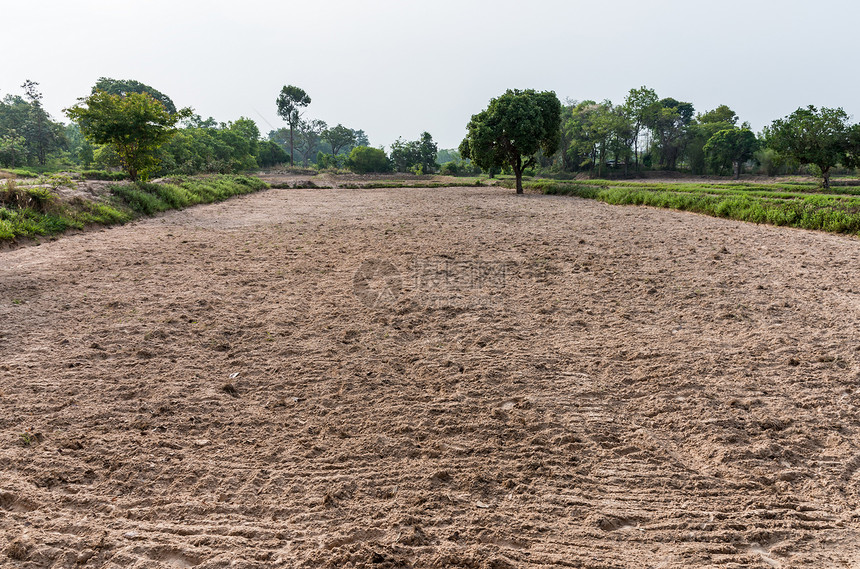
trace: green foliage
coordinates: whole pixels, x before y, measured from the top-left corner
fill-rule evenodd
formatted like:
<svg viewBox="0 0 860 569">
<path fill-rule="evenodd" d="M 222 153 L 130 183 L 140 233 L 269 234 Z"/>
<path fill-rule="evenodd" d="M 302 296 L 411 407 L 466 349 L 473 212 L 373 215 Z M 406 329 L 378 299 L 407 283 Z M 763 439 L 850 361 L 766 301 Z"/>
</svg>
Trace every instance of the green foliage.
<svg viewBox="0 0 860 569">
<path fill-rule="evenodd" d="M 391 168 L 389 160 L 384 151 L 380 149 L 364 146 L 356 146 L 350 153 L 347 163 L 348 168 L 357 173 L 382 173 L 390 171 Z"/>
<path fill-rule="evenodd" d="M 177 114 L 177 109 L 171 98 L 150 86 L 139 82 L 135 80 L 118 80 L 101 76 L 92 89 L 93 95 L 100 91 L 113 95 L 117 95 L 123 97 L 131 93 L 142 94 L 148 94 L 149 96 L 162 104 L 167 112 L 171 114 Z"/>
<path fill-rule="evenodd" d="M 162 104 L 146 93 L 129 93 L 125 95 L 113 95 L 103 91 L 97 91 L 77 105 L 65 110 L 67 116 L 78 123 L 87 140 L 100 144 L 108 144 L 114 149 L 123 168 L 132 180 L 145 179 L 156 169 L 160 161 L 156 154 L 157 149 L 170 140 L 176 131 L 175 126 L 182 117 L 190 115 L 190 109 L 184 109 L 176 113 L 169 113 Z"/>
<path fill-rule="evenodd" d="M 0 186 L 0 206 L 7 208 L 28 209 L 43 213 L 49 211 L 56 200 L 56 197 L 49 189 L 41 187 L 23 187 L 17 186 L 12 180 L 7 180 L 3 186 Z"/>
<path fill-rule="evenodd" d="M 617 160 L 622 159 L 626 162 L 630 155 L 628 143 L 632 134 L 632 125 L 622 108 L 613 106 L 611 102 L 607 100 L 599 104 L 593 101 L 585 101 L 569 105 L 562 110 L 563 121 L 561 135 L 563 143 L 562 150 L 562 160 L 568 170 L 586 170 L 601 177 L 609 155 L 613 154 Z"/>
<path fill-rule="evenodd" d="M 415 172 L 419 170 L 423 175 L 435 172 L 438 147 L 428 132 L 424 132 L 419 140 L 411 141 L 405 141 L 399 138 L 392 144 L 390 158 L 395 170 L 399 172 Z"/>
<path fill-rule="evenodd" d="M 639 155 L 640 157 L 639 146 L 640 136 L 643 130 L 649 128 L 655 121 L 660 108 L 656 92 L 652 89 L 643 86 L 637 89 L 631 89 L 626 97 L 623 107 L 625 116 L 631 121 L 632 139 L 637 171 L 640 169 Z"/>
<path fill-rule="evenodd" d="M 700 114 L 696 117 L 699 124 L 709 124 L 713 123 L 724 124 L 735 126 L 739 120 L 737 114 L 730 108 L 726 105 L 719 105 L 716 109 Z"/>
<path fill-rule="evenodd" d="M 128 178 L 127 174 L 123 172 L 110 171 L 104 170 L 84 170 L 79 173 L 83 179 L 91 180 L 114 181 L 120 181 Z"/>
<path fill-rule="evenodd" d="M 301 109 L 306 107 L 311 103 L 311 99 L 303 89 L 292 85 L 283 87 L 276 101 L 278 115 L 285 120 L 290 126 L 289 133 L 290 163 L 294 165 L 294 133 L 298 127 L 301 119 Z"/>
<path fill-rule="evenodd" d="M 441 175 L 456 176 L 461 172 L 461 168 L 459 163 L 454 161 L 450 161 L 441 165 L 440 171 Z"/>
<path fill-rule="evenodd" d="M 288 154 L 276 142 L 268 141 L 260 141 L 258 145 L 257 164 L 263 168 L 269 168 L 277 165 L 286 163 L 289 159 Z"/>
<path fill-rule="evenodd" d="M 469 158 L 480 167 L 487 170 L 497 167 L 512 167 L 516 179 L 516 192 L 522 193 L 522 171 L 536 163 L 535 154 L 541 149 L 546 155 L 553 155 L 560 145 L 561 105 L 554 92 L 539 92 L 532 90 L 508 90 L 505 94 L 490 101 L 488 108 L 473 116 L 467 126 L 468 134 L 458 149 L 464 158 Z"/>
<path fill-rule="evenodd" d="M 703 149 L 705 154 L 712 163 L 721 164 L 725 163 L 736 166 L 736 178 L 739 178 L 744 162 L 752 159 L 760 144 L 753 132 L 746 128 L 732 128 L 718 131 L 708 140 Z"/>
<path fill-rule="evenodd" d="M 0 165 L 10 168 L 18 166 L 47 167 L 50 153 L 62 151 L 67 145 L 63 125 L 52 120 L 41 104 L 42 95 L 37 88 L 39 84 L 28 80 L 22 86 L 26 97 L 7 95 L 0 103 Z"/>
<path fill-rule="evenodd" d="M 829 188 L 830 170 L 840 163 L 853 163 L 851 150 L 852 128 L 847 124 L 848 116 L 841 108 L 832 109 L 822 107 L 820 110 L 811 105 L 806 108 L 799 108 L 787 117 L 775 120 L 765 133 L 767 145 L 779 153 L 792 158 L 801 164 L 813 164 L 820 170 L 824 188 Z"/>
<path fill-rule="evenodd" d="M 218 127 L 187 127 L 179 130 L 171 140 L 160 149 L 158 156 L 161 162 L 160 175 L 178 174 L 191 175 L 197 173 L 213 173 L 230 174 L 255 169 L 261 164 L 260 157 L 270 166 L 285 161 L 285 154 L 279 150 L 259 141 L 259 132 L 254 122 L 244 117 L 234 122 L 223 124 Z"/>
<path fill-rule="evenodd" d="M 655 115 L 651 127 L 655 143 L 653 150 L 656 154 L 659 167 L 674 170 L 682 153 L 688 134 L 688 129 L 693 117 L 694 109 L 692 103 L 680 102 L 672 98 L 665 98 L 659 101 L 660 106 Z"/>
<path fill-rule="evenodd" d="M 644 205 L 688 211 L 746 221 L 842 233 L 860 234 L 860 188 L 855 187 L 841 192 L 819 193 L 812 184 L 797 183 L 775 184 L 714 184 L 700 183 L 692 184 L 613 182 L 604 180 L 559 182 L 543 180 L 527 183 L 527 187 L 549 194 L 572 195 L 619 205 Z"/>
<path fill-rule="evenodd" d="M 303 159 L 303 165 L 308 167 L 312 153 L 318 148 L 322 133 L 326 130 L 327 126 L 324 121 L 314 119 L 312 120 L 299 120 L 297 126 L 297 130 L 299 145 L 299 149 Z"/>
<path fill-rule="evenodd" d="M 10 169 L 9 172 L 17 177 L 24 178 L 38 178 L 39 174 L 30 170 L 22 169 Z"/>
<path fill-rule="evenodd" d="M 89 201 L 77 199 L 65 204 L 57 201 L 51 192 L 42 188 L 25 189 L 12 187 L 16 194 L 14 199 L 6 197 L 7 190 L 0 193 L 0 240 L 10 240 L 20 237 L 33 237 L 61 233 L 70 229 L 82 229 L 87 225 L 95 224 L 108 225 L 124 223 L 142 215 L 150 215 L 171 209 L 182 208 L 197 204 L 222 201 L 232 196 L 249 193 L 267 188 L 267 184 L 256 178 L 241 176 L 214 176 L 203 179 L 179 178 L 163 184 L 139 183 L 110 186 L 111 195 L 108 201 Z"/>
<path fill-rule="evenodd" d="M 321 134 L 321 139 L 328 143 L 331 148 L 331 155 L 337 156 L 343 150 L 349 151 L 356 144 L 357 140 L 356 132 L 340 124 L 331 128 L 326 128 Z"/>
<path fill-rule="evenodd" d="M 340 167 L 340 161 L 338 156 L 324 153 L 320 150 L 317 154 L 316 161 L 317 167 L 320 169 L 335 169 Z"/>
</svg>

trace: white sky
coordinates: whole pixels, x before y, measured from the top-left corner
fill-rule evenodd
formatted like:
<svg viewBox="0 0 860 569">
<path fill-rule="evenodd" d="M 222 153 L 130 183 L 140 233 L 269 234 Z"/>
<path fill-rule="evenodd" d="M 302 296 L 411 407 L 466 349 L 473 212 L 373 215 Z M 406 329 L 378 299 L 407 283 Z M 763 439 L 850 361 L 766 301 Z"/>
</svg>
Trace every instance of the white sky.
<svg viewBox="0 0 860 569">
<path fill-rule="evenodd" d="M 661 96 L 692 102 L 700 113 L 726 103 L 756 130 L 804 105 L 840 107 L 860 121 L 860 79 L 856 67 L 860 3 L 855 0 L 666 0 L 595 2 L 551 0 L 364 0 L 360 1 L 178 0 L 0 0 L 3 56 L 0 60 L 0 96 L 23 93 L 19 87 L 27 78 L 39 82 L 47 109 L 56 119 L 67 120 L 60 110 L 74 104 L 101 76 L 142 81 L 170 96 L 178 106 L 192 106 L 200 115 L 226 121 L 245 116 L 255 120 L 263 134 L 283 124 L 275 112 L 275 100 L 283 84 L 302 86 L 313 99 L 306 116 L 366 131 L 373 145 L 389 146 L 399 135 L 411 140 L 427 129 L 443 149 L 458 146 L 470 116 L 508 88 L 554 90 L 560 98 L 622 101 L 630 88 L 647 85 Z"/>
</svg>

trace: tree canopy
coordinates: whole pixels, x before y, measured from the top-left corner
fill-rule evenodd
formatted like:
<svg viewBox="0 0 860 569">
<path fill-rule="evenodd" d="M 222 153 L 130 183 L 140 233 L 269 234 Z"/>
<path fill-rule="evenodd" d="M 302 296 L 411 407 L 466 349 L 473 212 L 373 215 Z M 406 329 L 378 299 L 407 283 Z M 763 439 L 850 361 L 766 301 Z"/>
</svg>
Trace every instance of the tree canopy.
<svg viewBox="0 0 860 569">
<path fill-rule="evenodd" d="M 523 193 L 522 180 L 523 170 L 537 163 L 535 156 L 539 150 L 548 155 L 554 154 L 559 147 L 561 120 L 561 104 L 554 92 L 540 92 L 530 90 L 509 90 L 501 96 L 490 101 L 488 108 L 473 116 L 467 126 L 468 133 L 459 148 L 462 157 L 470 159 L 483 169 L 508 166 L 513 170 L 516 180 L 516 193 Z"/>
<path fill-rule="evenodd" d="M 384 151 L 380 149 L 364 146 L 357 146 L 351 150 L 348 161 L 349 166 L 357 173 L 381 173 L 390 171 L 390 163 Z"/>
<path fill-rule="evenodd" d="M 311 99 L 303 89 L 292 85 L 283 87 L 276 101 L 278 115 L 282 118 L 289 124 L 290 128 L 289 136 L 290 142 L 290 163 L 294 164 L 294 132 L 299 126 L 301 119 L 301 109 L 305 108 L 311 103 Z"/>
<path fill-rule="evenodd" d="M 753 158 L 754 154 L 759 147 L 759 142 L 753 132 L 746 128 L 733 128 L 717 131 L 704 146 L 704 151 L 710 160 L 719 164 L 726 163 L 736 168 L 736 179 L 739 179 L 743 167 L 743 163 Z"/>
<path fill-rule="evenodd" d="M 118 80 L 101 76 L 92 89 L 92 95 L 99 91 L 103 91 L 110 94 L 124 96 L 131 93 L 144 93 L 148 94 L 154 99 L 163 105 L 168 113 L 176 113 L 177 109 L 174 103 L 170 97 L 150 86 L 135 80 Z"/>
<path fill-rule="evenodd" d="M 125 95 L 111 94 L 104 91 L 97 91 L 73 107 L 65 110 L 66 115 L 72 120 L 77 122 L 87 140 L 100 144 L 109 144 L 116 153 L 123 168 L 132 180 L 145 179 L 158 165 L 157 149 L 170 140 L 176 131 L 175 127 L 180 119 L 191 114 L 190 108 L 171 114 L 163 104 L 147 93 L 129 93 Z"/>
<path fill-rule="evenodd" d="M 816 166 L 821 172 L 825 189 L 829 188 L 830 170 L 836 165 L 852 161 L 851 128 L 848 124 L 848 115 L 840 108 L 833 109 L 823 107 L 819 109 L 811 105 L 805 108 L 799 108 L 787 117 L 775 120 L 766 132 L 767 144 L 778 152 L 790 156 L 802 164 L 811 164 Z"/>
<path fill-rule="evenodd" d="M 436 162 L 438 147 L 429 132 L 423 132 L 419 140 L 411 141 L 405 141 L 400 138 L 392 144 L 390 156 L 394 168 L 401 173 L 409 171 L 418 174 L 426 174 L 433 173 L 436 169 Z"/>
</svg>

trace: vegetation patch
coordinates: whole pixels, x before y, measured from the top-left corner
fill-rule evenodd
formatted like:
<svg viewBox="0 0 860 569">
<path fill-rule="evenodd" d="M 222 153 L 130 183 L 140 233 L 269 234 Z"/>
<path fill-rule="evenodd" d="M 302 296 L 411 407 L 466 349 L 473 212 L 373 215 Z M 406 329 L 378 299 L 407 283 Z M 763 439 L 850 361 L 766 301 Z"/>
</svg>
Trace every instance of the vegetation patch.
<svg viewBox="0 0 860 569">
<path fill-rule="evenodd" d="M 597 200 L 616 205 L 643 205 L 687 211 L 744 221 L 840 233 L 860 234 L 860 191 L 849 186 L 822 191 L 813 183 L 758 184 L 748 183 L 726 184 L 688 183 L 657 183 L 598 180 L 567 182 L 539 180 L 525 183 L 527 188 L 549 194 L 574 196 Z M 506 187 L 513 187 L 513 182 L 506 180 L 500 184 Z"/>
<path fill-rule="evenodd" d="M 0 192 L 0 241 L 13 241 L 19 238 L 32 238 L 55 235 L 74 229 L 82 229 L 89 225 L 112 225 L 125 223 L 142 216 L 147 216 L 173 209 L 180 209 L 193 205 L 223 201 L 233 196 L 255 192 L 269 187 L 265 182 L 255 177 L 222 175 L 204 178 L 176 178 L 160 183 L 148 183 L 118 184 L 109 187 L 109 194 L 101 200 L 93 201 L 77 198 L 63 202 L 48 188 L 20 188 L 9 182 Z"/>
</svg>

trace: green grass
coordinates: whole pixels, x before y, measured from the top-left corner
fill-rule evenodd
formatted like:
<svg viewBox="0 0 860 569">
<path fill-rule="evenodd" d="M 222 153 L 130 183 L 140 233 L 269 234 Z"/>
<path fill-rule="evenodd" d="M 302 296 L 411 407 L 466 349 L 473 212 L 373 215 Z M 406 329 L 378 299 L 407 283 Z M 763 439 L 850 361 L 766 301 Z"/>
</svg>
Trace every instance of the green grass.
<svg viewBox="0 0 860 569">
<path fill-rule="evenodd" d="M 173 209 L 181 209 L 192 205 L 222 201 L 236 195 L 246 194 L 268 188 L 266 183 L 256 178 L 244 176 L 215 176 L 206 178 L 177 178 L 164 183 L 155 184 L 151 183 L 119 184 L 109 187 L 110 194 L 100 201 L 90 201 L 79 199 L 64 203 L 54 199 L 47 200 L 48 205 L 36 204 L 26 207 L 0 204 L 0 241 L 8 241 L 23 237 L 30 238 L 60 234 L 71 229 L 82 229 L 88 225 L 112 225 L 125 223 L 142 216 L 147 216 Z"/>
<path fill-rule="evenodd" d="M 642 205 L 686 211 L 750 222 L 842 233 L 860 234 L 860 188 L 849 186 L 832 187 L 826 193 L 812 182 L 786 182 L 770 184 L 738 183 L 656 183 L 600 180 L 576 181 L 556 181 L 538 180 L 524 183 L 524 187 L 548 194 L 577 196 L 617 205 Z M 514 187 L 506 180 L 502 185 Z"/>
</svg>

